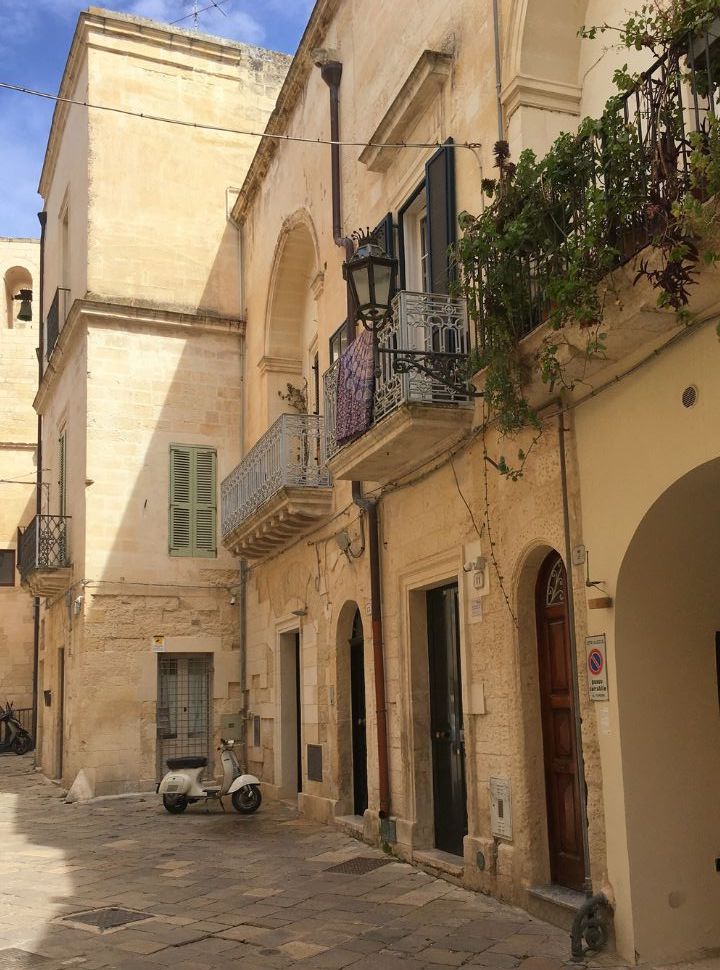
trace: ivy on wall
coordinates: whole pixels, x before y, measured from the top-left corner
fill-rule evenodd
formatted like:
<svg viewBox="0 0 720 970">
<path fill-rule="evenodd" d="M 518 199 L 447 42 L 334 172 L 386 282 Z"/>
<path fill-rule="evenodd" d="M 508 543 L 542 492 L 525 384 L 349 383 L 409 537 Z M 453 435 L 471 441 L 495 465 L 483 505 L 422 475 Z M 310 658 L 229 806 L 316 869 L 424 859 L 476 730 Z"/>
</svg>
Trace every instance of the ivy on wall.
<svg viewBox="0 0 720 970">
<path fill-rule="evenodd" d="M 496 177 L 482 181 L 488 203 L 480 216 L 460 215 L 461 235 L 455 250 L 459 283 L 478 333 L 477 349 L 469 363 L 470 374 L 485 370 L 485 402 L 501 433 L 512 435 L 528 427 L 540 433 L 541 424 L 525 393 L 533 368 L 550 388 L 574 386 L 563 365 L 563 346 L 569 343 L 563 331 L 571 324 L 583 335 L 586 361 L 605 353 L 607 337 L 601 327 L 608 299 L 619 300 L 613 289 L 612 270 L 637 255 L 635 283 L 645 279 L 656 292 L 658 306 L 675 312 L 680 320 L 689 323 L 688 304 L 701 260 L 714 264 L 720 257 L 715 226 L 720 188 L 720 124 L 712 109 L 720 80 L 720 43 L 706 43 L 703 34 L 720 15 L 720 0 L 652 0 L 617 28 L 606 24 L 580 31 L 589 40 L 601 32 L 616 31 L 623 47 L 649 50 L 661 61 L 643 75 L 632 75 L 625 66 L 613 76 L 619 92 L 608 100 L 601 119 L 585 119 L 575 134 L 562 134 L 542 160 L 526 149 L 514 164 L 504 140 L 494 146 Z M 520 354 L 521 338 L 545 322 L 546 332 L 534 361 Z M 498 469 L 513 478 L 521 477 L 526 455 L 521 451 L 515 469 L 500 458 Z M 702 116 L 695 110 L 694 130 L 688 131 L 689 107 L 704 98 Z M 702 56 L 691 55 L 701 37 Z"/>
</svg>

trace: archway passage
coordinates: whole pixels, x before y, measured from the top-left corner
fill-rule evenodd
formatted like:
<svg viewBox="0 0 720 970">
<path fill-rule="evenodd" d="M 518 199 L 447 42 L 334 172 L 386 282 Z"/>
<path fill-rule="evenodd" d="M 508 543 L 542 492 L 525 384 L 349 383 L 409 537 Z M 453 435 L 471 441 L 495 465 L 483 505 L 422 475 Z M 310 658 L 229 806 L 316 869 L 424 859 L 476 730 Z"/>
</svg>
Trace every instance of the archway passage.
<svg viewBox="0 0 720 970">
<path fill-rule="evenodd" d="M 353 793 L 354 815 L 363 815 L 368 806 L 367 748 L 366 727 L 366 704 L 364 662 L 364 639 L 361 615 L 358 608 L 355 613 L 350 641 L 350 675 L 351 697 L 352 741 L 353 782 Z"/>
<path fill-rule="evenodd" d="M 615 653 L 630 882 L 636 951 L 642 961 L 670 962 L 720 948 L 720 720 L 716 640 L 720 625 L 720 458 L 690 471 L 663 494 L 643 518 L 628 547 L 619 573 L 616 597 Z"/>
<path fill-rule="evenodd" d="M 536 607 L 539 679 L 547 808 L 548 836 L 551 882 L 582 891 L 584 879 L 583 849 L 575 729 L 575 716 L 567 600 L 567 579 L 565 567 L 559 554 L 553 550 L 545 559 L 540 570 L 536 587 Z"/>
</svg>

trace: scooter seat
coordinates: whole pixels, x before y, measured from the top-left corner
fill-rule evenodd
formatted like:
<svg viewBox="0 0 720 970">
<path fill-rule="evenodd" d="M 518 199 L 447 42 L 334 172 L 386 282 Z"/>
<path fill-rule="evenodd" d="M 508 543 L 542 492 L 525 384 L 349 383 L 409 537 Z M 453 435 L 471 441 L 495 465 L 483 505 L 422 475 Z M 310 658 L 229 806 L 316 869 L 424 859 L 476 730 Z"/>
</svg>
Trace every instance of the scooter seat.
<svg viewBox="0 0 720 970">
<path fill-rule="evenodd" d="M 168 769 L 172 771 L 187 768 L 197 768 L 206 767 L 208 763 L 207 757 L 195 756 L 170 758 L 166 762 Z"/>
</svg>

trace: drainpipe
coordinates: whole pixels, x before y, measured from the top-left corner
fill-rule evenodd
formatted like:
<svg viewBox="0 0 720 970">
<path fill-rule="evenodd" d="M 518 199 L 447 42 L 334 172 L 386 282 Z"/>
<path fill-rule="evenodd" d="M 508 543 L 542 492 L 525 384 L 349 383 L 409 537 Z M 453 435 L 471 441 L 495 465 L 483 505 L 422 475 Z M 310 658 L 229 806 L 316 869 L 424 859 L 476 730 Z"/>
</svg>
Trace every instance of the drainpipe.
<svg viewBox="0 0 720 970">
<path fill-rule="evenodd" d="M 378 749 L 379 811 L 380 818 L 389 818 L 390 806 L 387 730 L 387 713 L 382 625 L 380 563 L 377 501 L 363 497 L 361 482 L 352 481 L 352 500 L 367 516 L 371 588 L 371 611 Z M 342 234 L 340 174 L 339 116 L 339 88 L 342 75 L 342 63 L 329 59 L 324 51 L 316 51 L 315 63 L 320 69 L 322 78 L 330 89 L 331 178 L 333 235 L 335 244 L 345 249 L 346 260 L 350 259 L 354 251 L 352 240 Z M 355 308 L 348 287 L 347 298 L 347 328 L 348 342 L 355 340 Z"/>
<path fill-rule="evenodd" d="M 558 429 L 565 549 L 568 577 L 567 590 L 569 637 L 574 706 L 575 710 L 574 725 L 576 753 L 576 768 L 578 780 L 583 849 L 584 889 L 587 897 L 592 897 L 592 890 L 588 838 L 587 792 L 582 745 L 582 738 L 577 653 L 572 565 L 572 558 L 567 480 L 564 415 L 562 410 L 558 416 Z"/>
<path fill-rule="evenodd" d="M 504 132 L 503 111 L 501 95 L 502 83 L 501 51 L 500 38 L 500 26 L 499 17 L 498 0 L 493 0 L 494 47 L 495 55 L 496 81 L 497 114 L 498 134 L 498 140 L 504 140 Z"/>
<path fill-rule="evenodd" d="M 47 213 L 43 211 L 37 214 L 41 228 L 38 297 L 38 327 L 39 335 L 38 358 L 38 388 L 42 380 L 43 372 L 44 338 L 43 322 L 44 314 L 44 274 L 45 240 Z M 33 698 L 31 731 L 33 742 L 37 739 L 39 671 L 40 598 L 35 596 L 33 607 L 33 675 L 32 684 Z M 39 412 L 37 417 L 36 478 L 36 514 L 40 515 L 42 511 L 42 418 Z"/>
<path fill-rule="evenodd" d="M 371 582 L 371 610 L 377 730 L 379 789 L 379 814 L 381 819 L 389 817 L 390 806 L 387 728 L 387 708 L 385 686 L 384 653 L 382 625 L 379 532 L 377 501 L 363 496 L 361 483 L 352 481 L 352 501 L 367 515 Z"/>
<path fill-rule="evenodd" d="M 325 59 L 323 51 L 317 51 L 316 56 L 316 64 L 320 69 L 322 79 L 328 85 L 330 94 L 331 176 L 332 209 L 333 227 L 333 238 L 336 245 L 345 249 L 345 261 L 350 259 L 354 252 L 354 245 L 351 239 L 343 235 L 341 215 L 340 158 L 339 133 L 339 88 L 342 75 L 342 64 L 338 61 Z M 355 316 L 353 303 L 348 287 L 346 324 L 348 343 L 355 339 Z"/>
</svg>

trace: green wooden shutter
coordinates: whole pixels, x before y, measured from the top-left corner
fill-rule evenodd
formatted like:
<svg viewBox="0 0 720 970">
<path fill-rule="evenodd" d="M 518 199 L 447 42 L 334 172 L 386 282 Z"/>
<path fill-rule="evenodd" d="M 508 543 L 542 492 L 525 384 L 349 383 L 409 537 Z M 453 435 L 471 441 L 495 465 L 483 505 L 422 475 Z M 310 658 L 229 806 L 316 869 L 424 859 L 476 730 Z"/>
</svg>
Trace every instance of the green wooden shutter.
<svg viewBox="0 0 720 970">
<path fill-rule="evenodd" d="M 67 492 L 66 485 L 66 431 L 63 431 L 58 440 L 58 460 L 59 476 L 58 480 L 59 516 L 66 516 L 66 496 Z"/>
<path fill-rule="evenodd" d="M 216 451 L 204 447 L 172 445 L 171 450 L 170 483 L 170 509 L 169 540 L 170 554 L 174 556 L 190 556 L 210 558 L 216 556 L 216 519 L 217 515 L 216 496 Z"/>
<path fill-rule="evenodd" d="M 172 556 L 192 556 L 191 520 L 192 474 L 192 448 L 182 446 L 172 446 L 170 454 L 170 498 L 169 521 L 169 551 Z"/>
<path fill-rule="evenodd" d="M 216 454 L 214 450 L 201 448 L 194 448 L 194 476 L 193 541 L 193 555 L 201 557 L 214 557 L 216 553 Z"/>
<path fill-rule="evenodd" d="M 454 267 L 449 251 L 456 241 L 456 213 L 454 167 L 454 148 L 452 139 L 448 140 L 426 163 L 426 195 L 429 247 L 430 279 L 433 293 L 447 294 L 453 281 Z"/>
</svg>

